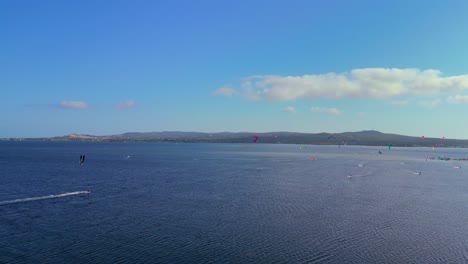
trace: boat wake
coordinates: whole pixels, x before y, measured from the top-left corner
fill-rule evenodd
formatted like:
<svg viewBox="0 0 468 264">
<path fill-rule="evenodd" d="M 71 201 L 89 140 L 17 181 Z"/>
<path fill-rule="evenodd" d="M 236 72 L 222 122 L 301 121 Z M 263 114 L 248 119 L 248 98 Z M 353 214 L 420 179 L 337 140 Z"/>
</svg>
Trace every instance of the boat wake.
<svg viewBox="0 0 468 264">
<path fill-rule="evenodd" d="M 20 203 L 34 201 L 49 199 L 53 199 L 58 198 L 70 196 L 84 194 L 88 194 L 91 192 L 89 191 L 74 191 L 76 192 L 71 192 L 59 194 L 51 195 L 36 197 L 23 198 L 19 199 L 12 200 L 0 201 L 0 206 L 5 205 Z"/>
<path fill-rule="evenodd" d="M 372 174 L 348 174 L 347 176 L 348 178 L 352 178 L 365 177 L 372 176 Z"/>
</svg>

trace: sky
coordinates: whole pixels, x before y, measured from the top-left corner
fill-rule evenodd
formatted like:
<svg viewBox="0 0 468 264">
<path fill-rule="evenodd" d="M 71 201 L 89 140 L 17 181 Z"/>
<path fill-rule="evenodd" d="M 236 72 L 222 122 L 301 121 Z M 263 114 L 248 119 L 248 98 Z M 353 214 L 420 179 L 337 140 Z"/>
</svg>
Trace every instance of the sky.
<svg viewBox="0 0 468 264">
<path fill-rule="evenodd" d="M 48 1 L 2 0 L 0 7 L 0 137 L 49 137 L 75 133 L 97 135 L 108 135 L 129 132 L 179 131 L 220 132 L 261 132 L 284 131 L 309 133 L 372 130 L 403 135 L 468 139 L 468 33 L 468 1 L 393 0 L 255 1 L 160 0 L 156 1 Z"/>
</svg>

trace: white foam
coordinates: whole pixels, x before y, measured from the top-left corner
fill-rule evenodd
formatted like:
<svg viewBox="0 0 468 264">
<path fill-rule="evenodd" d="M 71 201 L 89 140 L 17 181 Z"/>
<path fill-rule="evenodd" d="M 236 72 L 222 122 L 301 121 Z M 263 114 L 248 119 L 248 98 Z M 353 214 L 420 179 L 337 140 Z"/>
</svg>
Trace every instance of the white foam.
<svg viewBox="0 0 468 264">
<path fill-rule="evenodd" d="M 352 174 L 350 174 L 346 177 L 351 178 L 364 177 L 371 176 L 371 174 L 356 174 L 358 175 Z"/>
<path fill-rule="evenodd" d="M 88 194 L 91 192 L 89 191 L 74 191 L 76 192 L 71 192 L 59 194 L 51 195 L 36 197 L 23 198 L 19 199 L 3 201 L 0 201 L 0 206 L 5 205 L 20 203 L 32 201 L 35 201 L 48 199 L 52 199 L 70 196 L 84 194 Z"/>
</svg>

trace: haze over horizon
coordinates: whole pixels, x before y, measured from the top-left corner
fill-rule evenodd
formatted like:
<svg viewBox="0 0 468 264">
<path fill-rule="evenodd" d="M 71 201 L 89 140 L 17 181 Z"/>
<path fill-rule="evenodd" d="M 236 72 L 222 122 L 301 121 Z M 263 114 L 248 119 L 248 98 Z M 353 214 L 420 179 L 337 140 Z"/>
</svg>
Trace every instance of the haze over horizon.
<svg viewBox="0 0 468 264">
<path fill-rule="evenodd" d="M 464 1 L 349 1 L 242 1 L 230 2 L 208 1 L 98 1 L 8 1 L 0 1 L 0 33 L 4 41 L 0 45 L 0 86 L 2 90 L 0 137 L 49 137 L 73 134 L 109 135 L 131 132 L 170 131 L 219 132 L 224 131 L 331 133 L 370 130 L 401 135 L 468 139 L 468 122 L 464 122 L 468 101 L 468 70 L 466 66 L 468 37 L 466 33 L 468 2 Z"/>
</svg>

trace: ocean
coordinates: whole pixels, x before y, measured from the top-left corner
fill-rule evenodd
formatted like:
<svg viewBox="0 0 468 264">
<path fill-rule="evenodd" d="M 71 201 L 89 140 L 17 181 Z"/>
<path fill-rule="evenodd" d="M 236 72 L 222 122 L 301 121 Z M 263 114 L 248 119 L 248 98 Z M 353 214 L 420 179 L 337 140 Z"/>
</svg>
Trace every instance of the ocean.
<svg viewBox="0 0 468 264">
<path fill-rule="evenodd" d="M 286 145 L 276 144 L 186 144 L 164 143 L 20 142 L 0 142 L 0 263 L 468 263 L 468 161 L 449 161 L 426 159 L 432 157 L 468 158 L 468 150 L 453 148 L 424 148 L 345 146 Z M 85 163 L 81 166 L 78 159 L 82 153 L 86 155 Z"/>
</svg>

